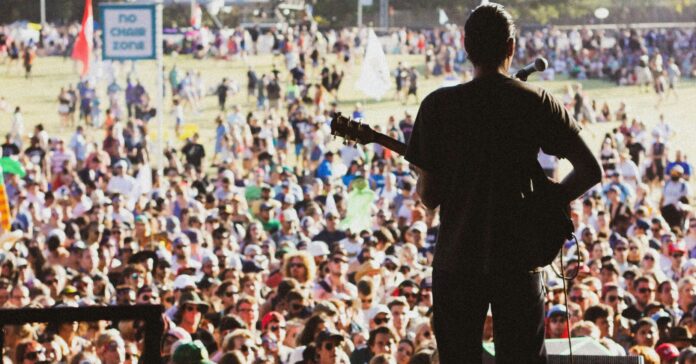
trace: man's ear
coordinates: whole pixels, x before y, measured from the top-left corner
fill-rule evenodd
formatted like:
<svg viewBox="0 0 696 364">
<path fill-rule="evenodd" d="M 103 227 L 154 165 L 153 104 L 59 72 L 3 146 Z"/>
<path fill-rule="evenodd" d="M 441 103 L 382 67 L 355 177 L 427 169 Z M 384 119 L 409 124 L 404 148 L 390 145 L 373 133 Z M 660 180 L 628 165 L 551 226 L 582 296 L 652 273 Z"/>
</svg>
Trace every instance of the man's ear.
<svg viewBox="0 0 696 364">
<path fill-rule="evenodd" d="M 515 39 L 511 37 L 511 38 L 508 39 L 507 44 L 506 43 L 507 49 L 506 56 L 508 57 L 512 57 L 514 56 L 515 48 Z"/>
</svg>

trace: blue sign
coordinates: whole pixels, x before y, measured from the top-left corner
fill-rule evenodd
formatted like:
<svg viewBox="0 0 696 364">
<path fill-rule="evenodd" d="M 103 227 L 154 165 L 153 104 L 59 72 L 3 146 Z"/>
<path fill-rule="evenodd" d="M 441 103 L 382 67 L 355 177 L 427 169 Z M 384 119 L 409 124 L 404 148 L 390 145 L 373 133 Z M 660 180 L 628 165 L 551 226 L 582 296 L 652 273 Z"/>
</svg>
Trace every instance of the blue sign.
<svg viewBox="0 0 696 364">
<path fill-rule="evenodd" d="M 103 34 L 102 58 L 106 60 L 132 60 L 157 59 L 158 35 L 161 26 L 157 21 L 157 9 L 155 4 L 101 4 L 99 8 L 101 20 L 103 24 Z"/>
</svg>

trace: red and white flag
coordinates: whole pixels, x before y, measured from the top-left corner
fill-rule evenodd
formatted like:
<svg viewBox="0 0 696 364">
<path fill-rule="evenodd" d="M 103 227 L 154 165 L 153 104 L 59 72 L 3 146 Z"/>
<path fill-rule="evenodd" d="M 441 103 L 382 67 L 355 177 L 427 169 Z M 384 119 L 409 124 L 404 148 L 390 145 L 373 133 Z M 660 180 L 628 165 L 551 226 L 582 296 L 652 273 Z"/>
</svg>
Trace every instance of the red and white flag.
<svg viewBox="0 0 696 364">
<path fill-rule="evenodd" d="M 73 48 L 72 58 L 76 60 L 81 61 L 82 65 L 81 75 L 84 76 L 89 73 L 91 55 L 93 47 L 93 13 L 91 0 L 85 0 L 85 8 L 83 16 L 81 28 Z"/>
<path fill-rule="evenodd" d="M 194 0 L 192 3 L 191 14 L 190 22 L 191 26 L 195 29 L 200 29 L 202 25 L 202 10 L 199 4 Z"/>
</svg>

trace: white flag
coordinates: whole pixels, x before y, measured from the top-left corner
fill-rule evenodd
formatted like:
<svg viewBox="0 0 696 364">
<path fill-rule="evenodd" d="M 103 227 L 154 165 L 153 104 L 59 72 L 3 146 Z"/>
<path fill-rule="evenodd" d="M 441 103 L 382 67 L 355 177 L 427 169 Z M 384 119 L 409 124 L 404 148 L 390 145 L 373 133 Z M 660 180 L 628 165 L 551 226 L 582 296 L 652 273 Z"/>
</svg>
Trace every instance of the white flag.
<svg viewBox="0 0 696 364">
<path fill-rule="evenodd" d="M 369 97 L 379 100 L 391 87 L 391 83 L 390 72 L 386 57 L 381 44 L 374 31 L 370 28 L 369 32 L 365 55 L 360 76 L 355 85 L 356 88 L 364 93 Z"/>
<path fill-rule="evenodd" d="M 439 11 L 439 23 L 442 25 L 444 25 L 448 23 L 449 19 L 446 14 L 444 10 L 445 9 L 440 8 Z"/>
</svg>

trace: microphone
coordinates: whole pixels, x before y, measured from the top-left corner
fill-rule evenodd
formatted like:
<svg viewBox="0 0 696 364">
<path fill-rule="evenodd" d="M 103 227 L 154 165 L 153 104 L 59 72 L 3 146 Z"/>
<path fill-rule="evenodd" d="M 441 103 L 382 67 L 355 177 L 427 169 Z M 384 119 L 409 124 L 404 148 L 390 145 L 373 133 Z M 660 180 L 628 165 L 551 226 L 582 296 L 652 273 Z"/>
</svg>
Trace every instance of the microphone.
<svg viewBox="0 0 696 364">
<path fill-rule="evenodd" d="M 537 71 L 542 72 L 547 68 L 548 64 L 547 60 L 543 57 L 539 57 L 533 62 L 527 65 L 521 69 L 515 74 L 515 78 L 519 79 L 522 81 L 527 81 L 528 76 Z"/>
</svg>

